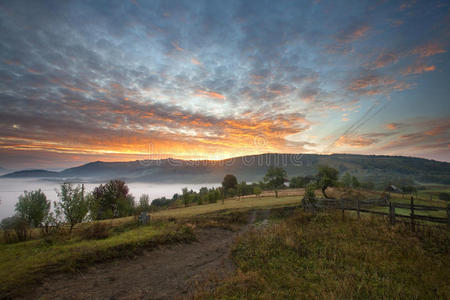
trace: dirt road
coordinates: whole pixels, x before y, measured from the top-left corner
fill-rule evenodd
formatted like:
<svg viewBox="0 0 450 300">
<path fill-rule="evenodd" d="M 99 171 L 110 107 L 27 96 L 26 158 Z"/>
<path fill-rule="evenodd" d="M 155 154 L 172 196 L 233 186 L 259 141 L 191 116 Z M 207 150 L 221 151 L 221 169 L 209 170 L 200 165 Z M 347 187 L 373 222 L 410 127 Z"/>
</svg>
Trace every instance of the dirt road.
<svg viewBox="0 0 450 300">
<path fill-rule="evenodd" d="M 162 247 L 156 250 L 148 252 L 134 259 L 125 259 L 97 265 L 79 274 L 68 274 L 56 275 L 48 279 L 30 295 L 30 298 L 51 299 L 166 299 L 183 298 L 193 292 L 196 282 L 202 282 L 210 278 L 220 278 L 233 271 L 234 267 L 229 255 L 232 242 L 237 233 L 227 230 L 215 228 L 195 230 L 199 241 L 188 244 L 179 244 Z"/>
<path fill-rule="evenodd" d="M 245 232 L 259 219 L 265 219 L 270 215 L 269 211 L 251 211 L 248 216 L 248 224 L 241 227 L 238 232 L 219 228 L 196 228 L 195 233 L 198 240 L 189 244 L 178 244 L 162 246 L 158 249 L 147 252 L 133 259 L 122 259 L 96 265 L 78 274 L 59 274 L 50 277 L 25 298 L 36 299 L 174 299 L 191 298 L 196 286 L 207 287 L 215 280 L 219 280 L 231 274 L 235 268 L 230 257 L 230 252 L 233 241 L 238 235 Z"/>
</svg>

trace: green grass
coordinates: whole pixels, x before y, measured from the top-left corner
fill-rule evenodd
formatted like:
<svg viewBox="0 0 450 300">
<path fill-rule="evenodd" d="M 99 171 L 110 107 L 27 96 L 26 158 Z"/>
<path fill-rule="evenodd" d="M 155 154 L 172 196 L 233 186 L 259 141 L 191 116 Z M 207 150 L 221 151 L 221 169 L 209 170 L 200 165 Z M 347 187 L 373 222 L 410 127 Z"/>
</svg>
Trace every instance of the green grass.
<svg viewBox="0 0 450 300">
<path fill-rule="evenodd" d="M 271 226 L 250 231 L 239 239 L 234 246 L 232 255 L 238 269 L 235 275 L 221 282 L 215 291 L 197 294 L 199 298 L 220 299 L 378 299 L 445 299 L 450 295 L 450 239 L 448 231 L 436 231 L 432 229 L 425 233 L 413 233 L 406 227 L 399 225 L 391 227 L 378 217 L 369 217 L 358 220 L 348 216 L 343 220 L 339 213 L 322 213 L 315 215 L 297 212 L 294 216 L 275 223 Z"/>
<path fill-rule="evenodd" d="M 70 239 L 58 238 L 50 240 L 42 239 L 13 244 L 0 244 L 0 296 L 14 295 L 23 285 L 39 282 L 46 274 L 76 270 L 93 263 L 136 254 L 146 248 L 151 248 L 158 244 L 176 241 L 190 240 L 194 238 L 193 232 L 187 227 L 174 224 L 175 223 L 161 223 L 145 226 L 124 228 L 123 231 L 117 228 L 108 238 L 97 240 L 83 240 L 76 236 Z"/>
</svg>

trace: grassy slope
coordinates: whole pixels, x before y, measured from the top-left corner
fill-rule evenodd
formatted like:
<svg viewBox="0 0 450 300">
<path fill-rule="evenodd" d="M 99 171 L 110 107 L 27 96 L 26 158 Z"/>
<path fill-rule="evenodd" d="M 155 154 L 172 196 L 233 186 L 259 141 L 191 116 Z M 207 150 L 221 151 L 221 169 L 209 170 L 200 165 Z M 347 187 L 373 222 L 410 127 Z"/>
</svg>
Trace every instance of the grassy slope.
<svg viewBox="0 0 450 300">
<path fill-rule="evenodd" d="M 348 216 L 343 221 L 339 214 L 319 214 L 315 216 L 299 212 L 296 215 L 266 228 L 251 231 L 240 238 L 234 247 L 233 257 L 238 267 L 237 274 L 223 282 L 213 294 L 198 295 L 202 298 L 267 299 L 294 298 L 307 299 L 311 298 L 330 299 L 444 299 L 450 295 L 450 245 L 449 232 L 444 230 L 434 234 L 413 234 L 406 228 L 398 225 L 391 227 L 377 217 L 371 217 L 360 220 Z"/>
<path fill-rule="evenodd" d="M 74 270 L 88 264 L 133 254 L 148 246 L 173 240 L 188 240 L 193 238 L 192 234 L 183 227 L 167 221 L 153 223 L 153 225 L 139 227 L 128 226 L 134 222 L 134 217 L 127 217 L 99 222 L 110 225 L 113 233 L 107 239 L 93 240 L 83 240 L 80 235 L 84 228 L 90 227 L 89 223 L 79 225 L 74 229 L 73 238 L 52 238 L 50 242 L 41 238 L 14 244 L 6 244 L 0 243 L 0 297 L 16 290 L 24 284 L 36 282 L 49 273 Z M 167 219 L 167 217 L 185 218 L 231 210 L 243 210 L 253 208 L 287 206 L 299 203 L 299 196 L 294 197 L 283 197 L 277 198 L 269 197 L 238 199 L 227 199 L 223 205 L 221 201 L 213 204 L 199 205 L 184 208 L 165 210 L 152 214 L 153 219 Z M 34 230 L 34 236 L 38 238 L 39 230 Z"/>
<path fill-rule="evenodd" d="M 47 274 L 55 272 L 75 270 L 86 265 L 119 257 L 135 254 L 144 248 L 152 247 L 157 244 L 167 242 L 193 239 L 193 233 L 184 227 L 180 227 L 173 223 L 162 223 L 148 226 L 125 228 L 125 231 L 118 230 L 107 238 L 98 240 L 84 240 L 76 236 L 70 239 L 58 238 L 49 241 L 42 239 L 13 244 L 0 244 L 0 296 L 15 293 L 22 285 L 38 281 Z"/>
<path fill-rule="evenodd" d="M 134 221 L 132 217 L 102 221 L 122 230 L 113 229 L 114 233 L 104 240 L 83 240 L 77 236 L 77 232 L 81 232 L 88 224 L 83 224 L 75 230 L 74 239 L 56 239 L 49 243 L 43 239 L 39 239 L 10 245 L 0 244 L 0 296 L 24 284 L 36 281 L 49 273 L 76 269 L 90 263 L 136 253 L 146 247 L 169 240 L 192 238 L 192 234 L 182 230 L 175 224 L 165 221 L 158 225 L 154 224 L 142 227 L 126 226 Z M 271 208 L 298 205 L 301 198 L 302 191 L 295 191 L 299 195 L 276 198 L 270 196 L 258 198 L 252 197 L 226 200 L 224 205 L 221 201 L 213 204 L 197 205 L 185 208 L 171 209 L 153 213 L 151 218 L 158 219 L 167 219 L 168 217 L 189 218 L 201 215 L 206 218 L 212 214 L 227 211 L 243 211 L 255 208 Z M 337 225 L 339 237 L 330 240 L 340 242 L 332 247 L 342 246 L 348 250 L 364 240 L 364 234 L 383 232 L 388 236 L 393 236 L 386 229 L 378 228 L 379 224 L 362 223 L 375 229 L 367 232 L 358 232 L 357 226 Z M 310 234 L 311 241 L 315 234 L 326 236 L 336 234 L 337 229 L 329 228 L 330 221 L 326 219 L 313 221 L 318 228 L 324 228 L 324 232 L 305 231 L 301 235 Z M 365 251 L 380 251 L 390 252 L 386 246 L 387 241 L 381 241 L 386 244 L 377 245 L 377 243 L 366 245 Z M 235 256 L 238 262 L 247 260 L 244 252 L 236 251 Z M 352 241 L 346 244 L 345 239 L 351 239 L 354 231 L 359 233 L 358 242 Z M 279 248 L 274 254 L 283 256 L 290 248 Z M 347 254 L 344 250 L 344 253 L 336 252 L 333 259 L 340 257 L 345 260 Z M 285 223 L 285 231 L 300 232 L 295 228 L 289 228 L 289 223 Z M 291 261 L 288 265 L 274 264 L 280 268 L 292 268 Z M 316 284 L 312 287 L 306 286 L 302 287 L 310 289 L 313 294 L 317 289 Z M 253 235 L 253 239 L 262 239 L 262 235 Z M 274 235 L 269 232 L 263 232 L 269 238 Z M 255 284 L 259 284 L 260 278 L 255 278 Z M 247 272 L 245 277 L 255 273 Z M 368 235 L 370 241 L 375 238 Z M 317 260 L 319 265 L 325 262 Z M 292 273 L 289 277 L 297 278 Z M 316 268 L 315 262 L 310 266 Z M 318 247 L 313 245 L 312 251 Z M 400 259 L 396 264 L 403 263 Z M 328 244 L 325 240 L 320 243 Z M 401 239 L 400 234 L 395 237 Z M 370 246 L 377 246 L 372 250 Z M 294 242 L 297 237 L 293 236 Z M 268 253 L 273 250 L 267 249 Z M 411 239 L 407 238 L 405 243 Z M 317 192 L 318 197 L 321 192 Z M 292 288 L 288 286 L 288 290 Z"/>
<path fill-rule="evenodd" d="M 241 198 L 240 200 L 236 198 L 226 200 L 223 205 L 221 200 L 216 203 L 201 205 L 196 205 L 184 208 L 164 210 L 154 213 L 152 213 L 152 217 L 189 217 L 197 215 L 206 214 L 224 210 L 234 210 L 254 208 L 266 208 L 284 206 L 299 205 L 301 200 L 301 196 L 290 196 L 286 197 L 281 197 L 277 198 L 273 197 L 261 197 Z"/>
</svg>

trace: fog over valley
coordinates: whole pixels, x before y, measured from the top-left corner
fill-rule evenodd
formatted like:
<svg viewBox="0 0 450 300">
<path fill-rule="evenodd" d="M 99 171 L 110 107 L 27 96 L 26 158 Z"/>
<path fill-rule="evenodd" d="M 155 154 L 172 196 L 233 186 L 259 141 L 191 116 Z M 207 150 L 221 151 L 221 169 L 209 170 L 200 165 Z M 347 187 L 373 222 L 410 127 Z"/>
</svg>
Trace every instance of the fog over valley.
<svg viewBox="0 0 450 300">
<path fill-rule="evenodd" d="M 41 189 L 52 202 L 58 200 L 56 189 L 60 189 L 60 183 L 61 182 L 35 178 L 31 179 L 23 178 L 0 178 L 0 219 L 13 215 L 16 202 L 18 201 L 19 196 L 23 194 L 25 190 L 30 191 Z M 153 183 L 127 182 L 131 194 L 135 197 L 135 201 L 138 202 L 139 198 L 142 194 L 148 194 L 151 200 L 162 197 L 171 198 L 176 193 L 181 194 L 182 188 L 187 187 L 197 192 L 201 187 L 205 186 L 209 188 L 214 186 L 218 186 L 220 184 L 194 184 L 190 183 L 186 184 L 182 183 Z M 90 192 L 101 183 L 84 183 L 86 192 Z"/>
</svg>

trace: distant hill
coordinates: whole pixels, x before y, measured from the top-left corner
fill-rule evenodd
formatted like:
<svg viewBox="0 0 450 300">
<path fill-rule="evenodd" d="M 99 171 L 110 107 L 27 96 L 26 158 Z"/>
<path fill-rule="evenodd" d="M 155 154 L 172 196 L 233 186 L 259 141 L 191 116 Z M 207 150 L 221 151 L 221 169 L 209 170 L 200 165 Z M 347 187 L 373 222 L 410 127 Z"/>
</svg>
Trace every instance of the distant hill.
<svg viewBox="0 0 450 300">
<path fill-rule="evenodd" d="M 35 169 L 31 170 L 26 170 L 18 171 L 6 174 L 0 177 L 7 178 L 21 178 L 46 177 L 44 178 L 51 177 L 58 177 L 60 176 L 59 172 L 48 171 L 46 170 Z"/>
<path fill-rule="evenodd" d="M 271 165 L 284 167 L 290 177 L 300 175 L 312 175 L 316 173 L 318 165 L 325 164 L 335 167 L 342 173 L 348 172 L 362 180 L 369 180 L 376 182 L 394 180 L 403 178 L 423 183 L 435 183 L 450 184 L 450 163 L 411 157 L 395 156 L 356 155 L 344 154 L 320 155 L 316 154 L 263 154 L 239 157 L 218 161 L 194 161 L 173 159 L 121 162 L 104 162 L 98 161 L 57 172 L 42 170 L 28 170 L 10 173 L 3 176 L 8 178 L 29 177 L 46 177 L 66 179 L 75 178 L 95 179 L 97 181 L 118 178 L 130 181 L 153 182 L 214 183 L 221 182 L 225 173 L 235 174 L 239 179 L 249 182 L 261 181 L 267 169 Z"/>
</svg>

